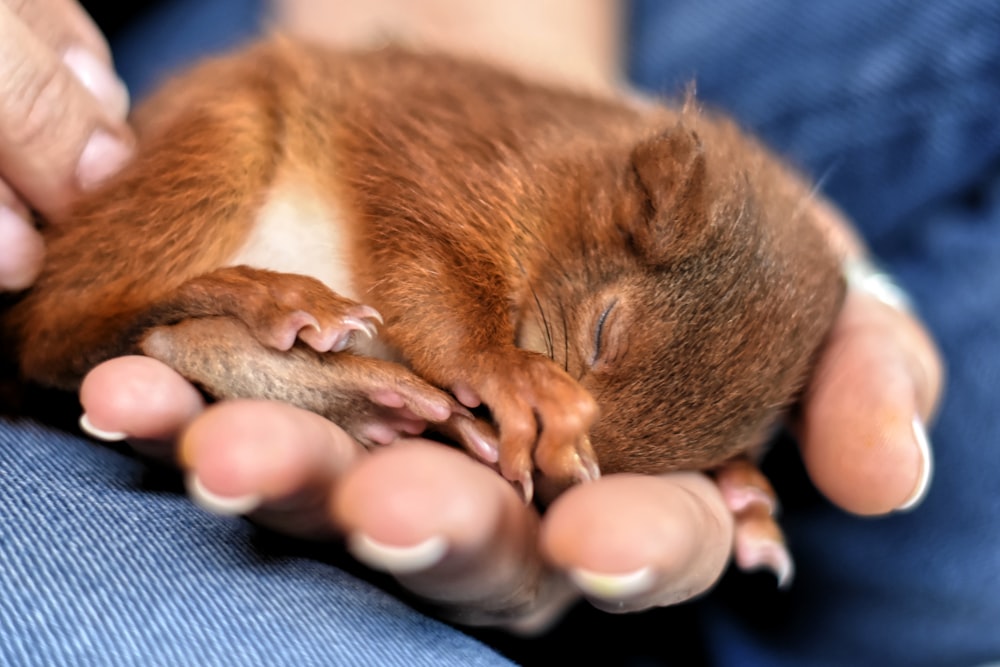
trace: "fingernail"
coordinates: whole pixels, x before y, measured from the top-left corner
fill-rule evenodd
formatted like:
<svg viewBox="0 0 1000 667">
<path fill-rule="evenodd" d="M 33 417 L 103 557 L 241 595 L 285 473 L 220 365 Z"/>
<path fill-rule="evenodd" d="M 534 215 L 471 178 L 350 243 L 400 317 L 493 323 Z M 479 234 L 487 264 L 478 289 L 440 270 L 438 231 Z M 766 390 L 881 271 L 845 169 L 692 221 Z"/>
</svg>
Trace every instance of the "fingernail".
<svg viewBox="0 0 1000 667">
<path fill-rule="evenodd" d="M 780 589 L 786 589 L 791 583 L 794 577 L 794 563 L 786 546 L 782 543 L 766 539 L 751 539 L 737 544 L 736 557 L 737 564 L 742 571 L 749 572 L 764 569 L 773 573 L 777 580 L 777 584 Z"/>
<path fill-rule="evenodd" d="M 622 574 L 610 574 L 600 573 L 581 568 L 576 568 L 569 571 L 570 578 L 580 590 L 589 595 L 611 601 L 627 598 L 646 593 L 651 590 L 655 582 L 655 576 L 651 567 L 647 566 L 631 572 Z"/>
<path fill-rule="evenodd" d="M 490 441 L 481 434 L 477 432 L 473 429 L 470 439 L 471 446 L 478 457 L 483 461 L 489 464 L 496 464 L 499 460 L 499 451 L 496 443 Z"/>
<path fill-rule="evenodd" d="M 111 117 L 117 120 L 124 120 L 128 113 L 130 102 L 128 90 L 122 81 L 116 77 L 110 67 L 104 63 L 89 51 L 81 47 L 74 46 L 67 49 L 63 57 L 64 63 L 84 86 L 104 107 Z"/>
<path fill-rule="evenodd" d="M 380 312 L 369 306 L 365 305 L 361 305 L 360 310 L 361 317 L 373 319 L 378 322 L 379 325 L 384 324 L 384 319 Z"/>
<path fill-rule="evenodd" d="M 601 475 L 598 463 L 587 455 L 586 460 L 576 453 L 576 462 L 579 481 L 584 482 L 591 482 L 600 479 Z"/>
<path fill-rule="evenodd" d="M 522 501 L 526 506 L 531 504 L 534 496 L 534 486 L 532 474 L 529 472 L 517 480 L 513 480 L 512 484 Z"/>
<path fill-rule="evenodd" d="M 130 148 L 104 130 L 98 129 L 91 136 L 81 155 L 77 168 L 77 179 L 82 189 L 87 190 L 92 189 L 121 169 L 131 156 Z"/>
<path fill-rule="evenodd" d="M 44 255 L 44 247 L 41 237 L 32 224 L 8 206 L 0 205 L 0 249 L 0 290 L 8 290 L 12 291 L 24 289 L 31 285 L 38 276 Z"/>
<path fill-rule="evenodd" d="M 472 409 L 477 408 L 481 403 L 481 399 L 477 393 L 467 384 L 463 382 L 457 384 L 452 387 L 452 393 L 459 402 L 466 407 Z"/>
<path fill-rule="evenodd" d="M 918 415 L 912 422 L 912 428 L 915 440 L 917 444 L 921 462 L 921 470 L 917 485 L 909 498 L 897 510 L 903 512 L 915 509 L 923 500 L 928 492 L 933 473 L 933 459 L 929 439 L 923 422 Z"/>
<path fill-rule="evenodd" d="M 84 432 L 97 439 L 107 442 L 117 442 L 125 440 L 129 435 L 123 432 L 101 430 L 94 426 L 91 422 L 87 414 L 83 413 L 79 419 L 79 426 Z"/>
<path fill-rule="evenodd" d="M 347 546 L 353 556 L 373 569 L 385 571 L 395 575 L 403 575 L 424 571 L 439 563 L 446 553 L 448 546 L 444 538 L 437 536 L 433 536 L 415 545 L 409 546 L 390 546 L 361 533 L 355 533 L 348 537 Z"/>
<path fill-rule="evenodd" d="M 225 516 L 235 516 L 248 514 L 258 508 L 262 504 L 263 498 L 258 494 L 251 494 L 233 497 L 221 496 L 207 489 L 195 473 L 189 473 L 186 477 L 186 485 L 189 496 L 197 505 L 214 514 Z"/>
</svg>

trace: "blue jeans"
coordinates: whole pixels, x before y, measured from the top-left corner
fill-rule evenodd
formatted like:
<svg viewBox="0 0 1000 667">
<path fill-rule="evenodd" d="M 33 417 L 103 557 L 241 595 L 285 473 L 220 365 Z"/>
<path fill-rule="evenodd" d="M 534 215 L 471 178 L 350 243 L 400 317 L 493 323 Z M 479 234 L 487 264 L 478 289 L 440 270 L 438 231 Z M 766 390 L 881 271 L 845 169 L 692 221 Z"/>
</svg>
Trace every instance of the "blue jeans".
<svg viewBox="0 0 1000 667">
<path fill-rule="evenodd" d="M 1000 379 L 1000 225 L 1000 5 L 985 2 L 869 0 L 805 3 L 789 0 L 638 0 L 631 5 L 630 73 L 638 86 L 674 94 L 696 79 L 701 99 L 729 110 L 823 183 L 823 189 L 855 219 L 875 251 L 909 289 L 947 356 L 950 386 L 932 435 L 938 460 L 934 485 L 925 503 L 914 513 L 876 520 L 852 518 L 828 506 L 811 488 L 786 442 L 767 461 L 785 505 L 784 523 L 800 569 L 792 592 L 777 595 L 767 577 L 729 576 L 708 600 L 681 610 L 698 614 L 707 659 L 717 665 L 978 665 L 1000 657 L 1000 497 L 995 492 L 1000 465 L 1000 420 L 993 392 Z M 126 454 L 28 423 L 0 422 L 0 664 L 404 664 L 504 665 L 505 659 L 450 627 L 431 621 L 347 572 L 349 563 L 334 563 L 292 541 L 264 535 L 240 521 L 207 516 L 182 498 L 173 475 L 155 472 Z M 115 43 L 118 66 L 139 94 L 168 68 L 194 55 L 231 44 L 256 30 L 257 2 L 175 0 Z M 483 635 L 526 664 L 547 664 L 543 651 L 557 650 L 563 661 L 605 658 L 606 664 L 660 665 L 693 663 L 677 657 L 691 633 L 676 609 L 620 618 L 582 609 L 545 641 L 519 642 Z"/>
<path fill-rule="evenodd" d="M 185 496 L 175 473 L 160 471 L 126 454 L 35 424 L 0 420 L 0 664 L 14 666 L 161 666 L 352 665 L 495 666 L 512 664 L 470 637 L 421 614 L 372 585 L 325 561 L 321 550 L 259 531 L 243 520 L 218 518 L 197 509 Z"/>
</svg>

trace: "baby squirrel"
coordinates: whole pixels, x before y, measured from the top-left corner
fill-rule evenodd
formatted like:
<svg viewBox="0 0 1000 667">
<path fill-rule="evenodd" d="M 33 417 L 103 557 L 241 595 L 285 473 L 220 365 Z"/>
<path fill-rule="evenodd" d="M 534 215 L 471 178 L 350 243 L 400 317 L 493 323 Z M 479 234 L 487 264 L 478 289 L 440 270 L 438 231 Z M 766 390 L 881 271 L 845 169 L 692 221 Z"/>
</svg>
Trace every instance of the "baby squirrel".
<svg viewBox="0 0 1000 667">
<path fill-rule="evenodd" d="M 25 380 L 72 389 L 92 367 L 113 356 L 141 352 L 165 361 L 213 395 L 281 398 L 327 415 L 367 445 L 391 439 L 378 425 L 403 408 L 459 441 L 531 495 L 534 473 L 562 485 L 621 470 L 654 473 L 677 469 L 709 469 L 760 446 L 783 411 L 797 399 L 845 291 L 838 264 L 811 218 L 810 186 L 729 120 L 688 102 L 678 107 L 580 93 L 530 82 L 482 63 L 393 47 L 350 53 L 275 37 L 202 64 L 164 85 L 135 115 L 138 155 L 123 172 L 43 229 L 49 254 L 41 277 L 4 317 Z M 495 433 L 465 408 L 485 405 Z"/>
</svg>

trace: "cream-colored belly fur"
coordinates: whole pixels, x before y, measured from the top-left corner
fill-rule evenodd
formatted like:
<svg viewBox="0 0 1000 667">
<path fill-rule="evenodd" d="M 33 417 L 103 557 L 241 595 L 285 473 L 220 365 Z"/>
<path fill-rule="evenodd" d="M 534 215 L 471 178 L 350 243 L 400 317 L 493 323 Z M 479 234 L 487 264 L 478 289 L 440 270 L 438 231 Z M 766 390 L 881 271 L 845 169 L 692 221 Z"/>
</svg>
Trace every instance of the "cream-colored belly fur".
<svg viewBox="0 0 1000 667">
<path fill-rule="evenodd" d="M 280 272 L 305 275 L 315 278 L 340 295 L 360 302 L 360 294 L 347 256 L 350 246 L 345 212 L 327 197 L 322 197 L 308 185 L 291 178 L 282 178 L 275 184 L 258 213 L 252 230 L 243 247 L 226 264 L 230 266 L 243 265 Z M 387 359 L 398 358 L 377 338 L 369 342 L 362 336 L 356 336 L 352 349 L 357 353 Z"/>
</svg>

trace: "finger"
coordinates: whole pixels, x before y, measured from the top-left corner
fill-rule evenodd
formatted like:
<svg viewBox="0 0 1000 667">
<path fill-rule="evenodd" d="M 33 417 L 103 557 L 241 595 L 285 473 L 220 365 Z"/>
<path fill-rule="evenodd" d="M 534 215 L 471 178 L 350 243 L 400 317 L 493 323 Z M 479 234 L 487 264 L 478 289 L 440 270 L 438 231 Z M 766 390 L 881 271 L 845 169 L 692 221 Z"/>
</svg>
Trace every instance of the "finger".
<svg viewBox="0 0 1000 667">
<path fill-rule="evenodd" d="M 115 75 L 109 47 L 101 32 L 86 13 L 75 0 L 5 0 L 8 6 L 50 52 L 61 59 L 88 91 L 99 101 L 110 118 L 117 121 L 124 121 L 129 109 L 129 95 L 124 83 Z"/>
<path fill-rule="evenodd" d="M 220 514 L 250 514 L 254 520 L 284 533 L 313 538 L 328 537 L 336 531 L 329 514 L 329 497 L 343 473 L 365 454 L 363 448 L 344 431 L 320 416 L 284 403 L 264 401 L 234 400 L 214 405 L 194 420 L 181 438 L 179 458 L 188 473 L 188 487 L 193 499 L 207 509 Z"/>
<path fill-rule="evenodd" d="M 868 516 L 912 507 L 925 495 L 931 475 L 932 461 L 924 425 L 932 415 L 939 399 L 943 380 L 942 362 L 927 334 L 911 316 L 886 305 L 866 293 L 853 290 L 848 293 L 841 315 L 835 325 L 805 398 L 799 437 L 806 466 L 816 486 L 833 502 L 851 512 Z"/>
<path fill-rule="evenodd" d="M 348 537 L 348 546 L 358 559 L 374 568 L 390 572 L 408 589 L 443 608 L 445 614 L 464 624 L 501 626 L 526 632 L 540 630 L 571 602 L 566 582 L 545 566 L 537 550 L 538 515 L 534 509 L 524 505 L 512 486 L 489 469 L 456 450 L 425 441 L 407 441 L 376 452 L 348 474 L 335 494 L 332 512 Z"/>
<path fill-rule="evenodd" d="M 609 475 L 595 482 L 574 487 L 558 498 L 545 515 L 541 535 L 541 547 L 549 562 L 568 573 L 577 587 L 596 606 L 607 611 L 624 612 L 678 603 L 703 593 L 717 581 L 726 567 L 733 544 L 733 519 L 715 484 L 705 476 L 694 473 L 673 473 L 660 476 L 645 476 L 626 474 Z"/>
<path fill-rule="evenodd" d="M 48 217 L 58 216 L 80 191 L 93 188 L 124 164 L 131 152 L 131 135 L 124 125 L 109 117 L 99 103 L 71 73 L 70 69 L 5 5 L 0 4 L 0 175 L 30 204 Z"/>
<path fill-rule="evenodd" d="M 12 291 L 24 289 L 34 282 L 40 270 L 44 254 L 44 246 L 41 236 L 30 219 L 27 209 L 16 197 L 11 189 L 0 178 L 0 291 Z"/>
<path fill-rule="evenodd" d="M 25 24 L 31 28 L 32 32 L 55 53 L 60 53 L 72 45 L 78 45 L 85 48 L 106 65 L 111 64 L 111 52 L 104 37 L 91 18 L 76 0 L 3 0 L 3 4 Z"/>
<path fill-rule="evenodd" d="M 198 391 L 182 377 L 165 365 L 148 357 L 130 356 L 109 360 L 97 366 L 85 377 L 80 390 L 80 398 L 84 411 L 80 426 L 90 434 L 105 441 L 128 440 L 132 446 L 142 453 L 163 460 L 173 460 L 175 443 L 180 433 L 204 408 L 204 402 Z"/>
</svg>

